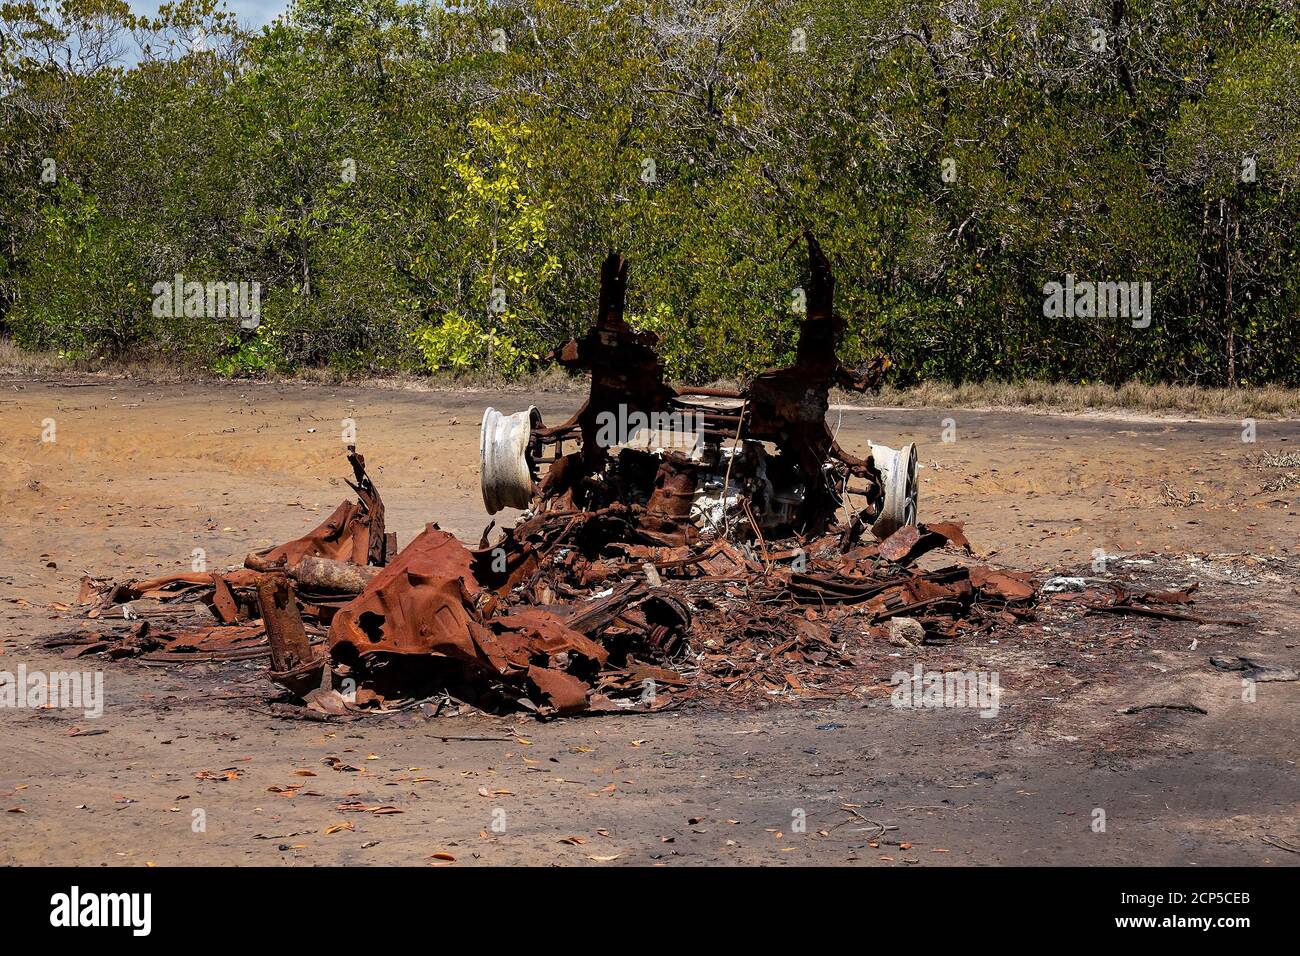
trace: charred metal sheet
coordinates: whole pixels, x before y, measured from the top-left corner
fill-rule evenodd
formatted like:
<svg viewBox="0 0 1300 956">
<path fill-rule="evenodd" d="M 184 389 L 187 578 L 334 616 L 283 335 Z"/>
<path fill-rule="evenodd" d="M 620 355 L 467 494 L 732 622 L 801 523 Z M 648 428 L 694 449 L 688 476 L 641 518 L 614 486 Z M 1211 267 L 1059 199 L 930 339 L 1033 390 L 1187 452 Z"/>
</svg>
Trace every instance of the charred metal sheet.
<svg viewBox="0 0 1300 956">
<path fill-rule="evenodd" d="M 240 619 L 240 608 L 226 579 L 218 574 L 214 574 L 212 578 L 213 590 L 210 601 L 210 606 L 214 614 L 222 624 L 232 624 Z"/>
<path fill-rule="evenodd" d="M 342 644 L 352 656 L 380 652 L 400 654 L 439 654 L 487 664 L 470 634 L 470 625 L 475 623 L 471 605 L 482 591 L 472 575 L 472 555 L 456 538 L 431 524 L 398 555 L 359 595 L 335 614 L 330 631 L 330 647 L 337 652 Z"/>
<path fill-rule="evenodd" d="M 565 672 L 566 665 L 584 668 L 592 674 L 609 659 L 604 648 L 544 609 L 526 607 L 492 614 L 493 598 L 473 576 L 474 555 L 455 538 L 431 525 L 418 537 L 350 603 L 336 614 L 329 633 L 332 652 L 346 660 L 382 654 L 446 657 L 482 674 L 522 687 L 527 680 L 544 697 L 543 704 L 562 713 L 586 707 L 587 682 Z"/>
<path fill-rule="evenodd" d="M 323 523 L 303 537 L 263 551 L 249 554 L 245 561 L 246 567 L 261 572 L 282 569 L 308 556 L 345 561 L 360 565 L 382 566 L 387 563 L 387 541 L 384 522 L 384 506 L 377 490 L 365 470 L 364 458 L 350 445 L 348 459 L 354 471 L 355 482 L 347 482 L 358 495 L 358 501 L 343 501 Z"/>
<path fill-rule="evenodd" d="M 969 553 L 970 547 L 959 523 L 951 522 L 942 522 L 929 525 L 904 525 L 877 546 L 876 553 L 887 560 L 897 563 L 910 563 L 932 550 L 950 544 L 961 548 Z"/>
</svg>

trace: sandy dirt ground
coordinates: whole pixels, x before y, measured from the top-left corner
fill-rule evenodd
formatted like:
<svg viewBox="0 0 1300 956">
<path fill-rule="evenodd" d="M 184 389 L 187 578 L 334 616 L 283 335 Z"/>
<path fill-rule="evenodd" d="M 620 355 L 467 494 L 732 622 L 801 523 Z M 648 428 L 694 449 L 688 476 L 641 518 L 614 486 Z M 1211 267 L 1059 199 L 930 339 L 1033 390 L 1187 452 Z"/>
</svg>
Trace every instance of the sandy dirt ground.
<svg viewBox="0 0 1300 956">
<path fill-rule="evenodd" d="M 341 419 L 356 419 L 358 439 L 402 544 L 430 520 L 473 542 L 487 522 L 477 487 L 478 423 L 486 404 L 514 412 L 534 400 L 551 423 L 573 411 L 580 396 L 426 392 L 279 384 L 161 385 L 133 382 L 62 383 L 0 379 L 0 670 L 103 670 L 106 706 L 98 720 L 67 709 L 0 708 L 0 863 L 112 865 L 323 864 L 841 864 L 897 867 L 980 864 L 1297 864 L 1300 847 L 1300 682 L 1244 682 L 1210 664 L 1210 655 L 1247 655 L 1273 664 L 1300 667 L 1299 490 L 1262 492 L 1274 472 L 1253 467 L 1258 453 L 1300 451 L 1300 423 L 1259 421 L 1256 443 L 1242 442 L 1242 423 L 936 409 L 831 411 L 844 447 L 921 442 L 923 519 L 962 519 L 976 550 L 992 563 L 1049 573 L 1089 570 L 1097 548 L 1110 555 L 1106 575 L 1163 587 L 1199 582 L 1198 612 L 1250 621 L 1245 627 L 1116 617 L 1039 621 L 970 645 L 907 650 L 885 644 L 857 647 L 866 678 L 852 694 L 831 703 L 775 694 L 764 706 L 697 703 L 669 712 L 548 721 L 469 714 L 427 720 L 414 711 L 338 724 L 281 719 L 268 706 L 279 695 L 256 661 L 163 668 L 89 658 L 69 662 L 41 642 L 79 624 L 74 602 L 82 572 L 124 578 L 189 570 L 193 548 L 203 548 L 214 568 L 309 530 L 348 495 Z M 1001 674 L 1000 712 L 988 719 L 971 709 L 900 709 L 890 705 L 889 675 L 919 663 L 927 670 L 982 669 Z M 346 802 L 396 808 L 390 813 L 339 811 Z"/>
</svg>

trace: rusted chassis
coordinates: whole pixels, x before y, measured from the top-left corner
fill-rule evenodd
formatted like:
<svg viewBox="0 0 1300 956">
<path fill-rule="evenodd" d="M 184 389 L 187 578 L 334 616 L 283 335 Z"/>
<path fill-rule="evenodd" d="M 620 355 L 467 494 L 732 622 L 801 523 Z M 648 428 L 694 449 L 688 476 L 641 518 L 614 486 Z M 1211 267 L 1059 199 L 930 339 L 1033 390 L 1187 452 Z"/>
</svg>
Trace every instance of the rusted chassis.
<svg viewBox="0 0 1300 956">
<path fill-rule="evenodd" d="M 667 384 L 654 333 L 633 330 L 624 319 L 629 263 L 613 252 L 603 262 L 596 324 L 584 337 L 566 343 L 553 357 L 568 370 L 587 370 L 591 377 L 590 395 L 576 414 L 559 426 L 531 428 L 526 457 L 534 480 L 529 508 L 534 512 L 599 509 L 621 501 L 636 510 L 636 525 L 643 543 L 673 546 L 698 540 L 701 530 L 691 519 L 692 504 L 709 471 L 724 461 L 723 499 L 735 492 L 742 518 L 726 523 L 726 537 L 746 541 L 796 534 L 812 538 L 839 531 L 850 544 L 880 518 L 885 496 L 884 479 L 871 454 L 861 459 L 840 448 L 826 420 L 833 383 L 859 392 L 878 386 L 887 362 L 883 357 L 850 371 L 836 357 L 846 323 L 833 310 L 834 278 L 829 264 L 814 236 L 805 233 L 809 260 L 806 301 L 794 365 L 761 373 L 745 390 L 694 388 L 678 390 Z M 702 461 L 674 449 L 653 455 L 622 447 L 616 454 L 599 439 L 601 415 L 632 416 L 636 414 L 680 421 L 687 416 L 700 425 L 698 437 L 708 451 Z M 779 506 L 763 497 L 775 487 L 799 490 Z M 762 442 L 775 454 L 758 457 L 740 452 Z M 848 501 L 856 503 L 841 526 L 836 514 Z M 755 468 L 776 472 L 761 482 Z M 494 508 L 485 472 L 485 500 Z"/>
</svg>

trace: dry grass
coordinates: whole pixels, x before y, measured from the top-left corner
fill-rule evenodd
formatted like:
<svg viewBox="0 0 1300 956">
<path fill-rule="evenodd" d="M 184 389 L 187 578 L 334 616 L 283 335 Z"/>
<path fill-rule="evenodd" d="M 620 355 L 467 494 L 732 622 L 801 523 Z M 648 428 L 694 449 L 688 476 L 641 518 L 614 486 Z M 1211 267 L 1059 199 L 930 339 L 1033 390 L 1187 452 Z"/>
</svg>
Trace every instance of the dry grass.
<svg viewBox="0 0 1300 956">
<path fill-rule="evenodd" d="M 23 351 L 6 338 L 0 338 L 0 374 L 9 376 L 50 373 L 55 374 L 74 370 L 69 363 L 52 353 L 39 353 Z"/>
<path fill-rule="evenodd" d="M 833 400 L 838 403 L 890 407 L 1003 408 L 1075 412 L 1106 411 L 1240 420 L 1246 418 L 1300 418 L 1300 390 L 1271 386 L 1236 389 L 1214 389 L 1191 386 L 1153 385 L 1132 382 L 1119 386 L 1096 384 L 1081 385 L 1033 381 L 1017 383 L 994 382 L 953 384 L 934 381 L 903 389 L 885 387 L 880 393 L 861 395 L 837 391 Z M 399 390 L 558 393 L 583 393 L 588 386 L 585 377 L 570 375 L 553 365 L 525 378 L 510 381 L 482 371 L 464 374 L 357 376 L 330 369 L 307 369 L 281 380 L 333 385 L 348 384 Z M 219 380 L 209 371 L 159 357 L 118 362 L 96 361 L 72 362 L 53 353 L 29 353 L 0 337 L 0 376 L 59 379 L 78 378 L 137 379 L 159 383 Z M 711 387 L 738 388 L 742 384 L 734 379 L 711 382 Z"/>
<path fill-rule="evenodd" d="M 1031 408 L 1070 412 L 1119 411 L 1159 414 L 1182 414 L 1195 417 L 1240 419 L 1249 418 L 1270 419 L 1300 417 L 1300 390 L 1271 386 L 1235 389 L 1205 388 L 1192 386 L 1156 385 L 1132 382 L 1119 386 L 1096 384 L 1083 385 L 1031 381 L 1019 383 L 995 382 L 954 384 L 938 382 L 925 383 L 906 389 L 884 388 L 879 395 L 845 396 L 847 403 L 904 407 L 995 408 Z"/>
<path fill-rule="evenodd" d="M 1300 488 L 1300 472 L 1291 469 L 1300 468 L 1300 452 L 1280 452 L 1276 453 L 1266 450 L 1259 454 L 1254 461 L 1255 468 L 1264 471 L 1288 469 L 1281 473 L 1268 477 L 1262 486 L 1260 493 L 1278 493 L 1287 492 L 1294 488 Z"/>
<path fill-rule="evenodd" d="M 1284 452 L 1276 453 L 1269 451 L 1263 451 L 1256 459 L 1254 463 L 1257 468 L 1264 469 L 1300 468 L 1300 452 Z"/>
<path fill-rule="evenodd" d="M 119 361 L 96 359 L 69 359 L 55 352 L 30 352 L 19 348 L 8 339 L 0 337 L 0 377 L 13 378 L 19 377 L 48 379 L 54 381 L 73 379 L 138 379 L 161 383 L 201 380 L 206 377 L 211 377 L 211 373 L 158 356 L 140 357 Z"/>
<path fill-rule="evenodd" d="M 227 381 L 207 368 L 168 357 L 141 357 L 113 361 L 97 359 L 71 360 L 53 352 L 30 352 L 21 349 L 5 338 L 0 338 L 0 377 L 60 381 L 79 379 L 133 379 L 163 384 L 179 382 Z M 275 376 L 277 381 L 332 385 L 347 384 L 397 390 L 527 392 L 578 392 L 587 390 L 586 379 L 570 377 L 562 368 L 553 366 L 527 377 L 512 381 L 487 372 L 418 374 L 405 373 L 377 376 L 350 374 L 333 368 L 305 368 L 291 375 Z"/>
<path fill-rule="evenodd" d="M 483 371 L 455 374 L 444 372 L 417 375 L 411 374 L 353 379 L 353 383 L 374 387 L 433 391 L 464 391 L 536 393 L 585 393 L 588 387 L 588 380 L 582 376 L 572 376 L 559 366 L 550 366 L 531 375 L 512 380 Z M 310 373 L 304 373 L 303 380 L 313 380 Z"/>
<path fill-rule="evenodd" d="M 1300 473 L 1292 472 L 1286 472 L 1267 480 L 1261 487 L 1261 493 L 1276 493 L 1285 492 L 1300 486 Z"/>
</svg>

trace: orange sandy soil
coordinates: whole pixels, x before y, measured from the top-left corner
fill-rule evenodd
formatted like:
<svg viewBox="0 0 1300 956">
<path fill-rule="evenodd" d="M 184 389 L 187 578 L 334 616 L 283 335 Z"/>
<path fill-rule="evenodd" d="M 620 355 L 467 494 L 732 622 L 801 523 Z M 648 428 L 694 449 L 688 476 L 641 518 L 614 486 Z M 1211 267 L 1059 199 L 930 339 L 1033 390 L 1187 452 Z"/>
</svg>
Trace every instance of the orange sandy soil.
<svg viewBox="0 0 1300 956">
<path fill-rule="evenodd" d="M 1243 701 L 1241 676 L 1210 667 L 1210 654 L 1242 654 L 1297 667 L 1298 490 L 1260 493 L 1271 472 L 1252 467 L 1259 452 L 1300 450 L 1300 422 L 1259 422 L 1257 443 L 1243 444 L 1240 423 L 944 409 L 832 410 L 842 444 L 921 442 L 923 519 L 956 518 L 990 562 L 1046 572 L 1087 569 L 1095 548 L 1155 562 L 1114 567 L 1162 587 L 1199 581 L 1198 612 L 1249 617 L 1248 628 L 1111 617 L 1024 626 L 968 646 L 910 650 L 875 644 L 857 649 L 879 676 L 836 702 L 781 696 L 762 706 L 695 705 L 666 713 L 542 721 L 471 714 L 426 720 L 413 712 L 334 725 L 277 718 L 267 708 L 278 693 L 255 662 L 163 668 L 89 658 L 73 662 L 41 647 L 42 638 L 79 626 L 73 603 L 82 571 L 122 578 L 188 570 L 192 548 L 204 548 L 213 567 L 239 563 L 246 552 L 303 534 L 348 495 L 340 420 L 350 417 L 401 544 L 431 520 L 473 542 L 487 521 L 477 489 L 478 424 L 485 405 L 518 411 L 528 396 L 247 383 L 183 386 L 98 380 L 89 385 L 0 378 L 0 671 L 103 669 L 106 703 L 101 719 L 66 710 L 0 709 L 0 864 L 49 864 L 810 864 L 885 866 L 1018 863 L 1287 865 L 1300 859 L 1272 842 L 1300 847 L 1299 682 L 1258 683 L 1254 702 Z M 903 710 L 889 706 L 888 674 L 919 662 L 928 669 L 999 670 L 1003 705 L 992 720 L 969 710 Z M 577 395 L 537 396 L 548 423 L 573 411 Z M 1118 713 L 1138 703 L 1196 704 L 1207 714 L 1165 709 Z M 347 801 L 396 807 L 401 813 L 340 812 Z M 956 442 L 940 441 L 944 418 L 956 420 Z M 56 442 L 40 441 L 45 418 L 55 419 Z M 1106 832 L 1093 831 L 1094 810 L 1105 810 Z M 329 756 L 358 770 L 331 770 Z"/>
</svg>

